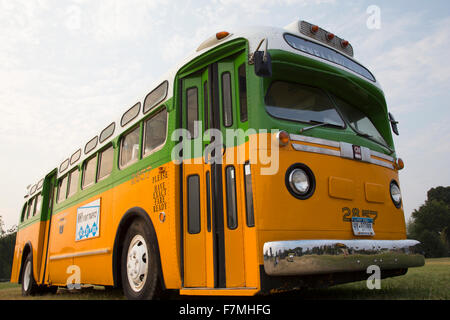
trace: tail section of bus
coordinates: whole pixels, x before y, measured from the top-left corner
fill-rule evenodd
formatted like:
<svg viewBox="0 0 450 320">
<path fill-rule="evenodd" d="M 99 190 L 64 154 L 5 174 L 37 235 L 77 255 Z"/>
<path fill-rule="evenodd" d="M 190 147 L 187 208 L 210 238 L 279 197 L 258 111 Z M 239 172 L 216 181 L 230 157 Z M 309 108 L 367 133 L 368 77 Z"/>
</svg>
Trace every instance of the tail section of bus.
<svg viewBox="0 0 450 320">
<path fill-rule="evenodd" d="M 30 188 L 26 198 L 28 199 L 24 204 L 20 218 L 16 240 L 11 277 L 11 283 L 21 283 L 24 293 L 28 293 L 47 290 L 50 287 L 45 286 L 46 280 L 43 276 L 46 274 L 47 262 L 47 255 L 50 226 L 50 219 L 52 210 L 53 196 L 53 192 L 56 181 L 56 169 L 35 185 Z"/>
</svg>

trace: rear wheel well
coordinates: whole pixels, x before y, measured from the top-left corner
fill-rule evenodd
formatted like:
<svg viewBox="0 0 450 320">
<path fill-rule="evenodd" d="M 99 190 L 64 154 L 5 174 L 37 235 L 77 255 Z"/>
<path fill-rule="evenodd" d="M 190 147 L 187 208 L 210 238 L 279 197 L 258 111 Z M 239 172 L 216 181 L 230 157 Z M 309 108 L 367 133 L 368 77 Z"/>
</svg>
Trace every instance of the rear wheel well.
<svg viewBox="0 0 450 320">
<path fill-rule="evenodd" d="M 157 251 L 158 251 L 159 261 L 161 273 L 159 276 L 161 288 L 165 289 L 164 279 L 162 274 L 161 263 L 161 256 L 160 256 L 158 240 L 156 236 L 156 232 L 154 228 L 153 224 L 149 216 L 146 211 L 141 208 L 136 207 L 129 210 L 125 213 L 120 222 L 117 230 L 114 243 L 113 254 L 113 272 L 114 288 L 122 288 L 121 277 L 121 263 L 123 244 L 128 229 L 134 222 L 139 221 L 148 225 L 155 234 Z"/>
</svg>

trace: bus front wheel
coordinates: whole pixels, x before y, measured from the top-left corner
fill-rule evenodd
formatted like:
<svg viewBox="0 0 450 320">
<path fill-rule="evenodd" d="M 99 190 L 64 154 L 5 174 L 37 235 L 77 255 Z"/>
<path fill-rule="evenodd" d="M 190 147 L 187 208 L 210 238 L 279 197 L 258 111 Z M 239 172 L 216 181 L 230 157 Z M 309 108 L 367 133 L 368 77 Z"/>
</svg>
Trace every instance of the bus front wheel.
<svg viewBox="0 0 450 320">
<path fill-rule="evenodd" d="M 24 264 L 24 269 L 23 269 L 21 282 L 22 286 L 22 295 L 25 296 L 33 295 L 37 293 L 38 289 L 38 287 L 35 281 L 33 274 L 33 267 L 32 256 L 30 252 L 27 257 Z"/>
<path fill-rule="evenodd" d="M 126 234 L 121 257 L 121 274 L 123 291 L 127 299 L 135 300 L 155 299 L 158 295 L 160 290 L 159 285 L 159 280 L 160 268 L 156 237 L 154 232 L 143 220 L 136 220 L 129 228 Z"/>
</svg>

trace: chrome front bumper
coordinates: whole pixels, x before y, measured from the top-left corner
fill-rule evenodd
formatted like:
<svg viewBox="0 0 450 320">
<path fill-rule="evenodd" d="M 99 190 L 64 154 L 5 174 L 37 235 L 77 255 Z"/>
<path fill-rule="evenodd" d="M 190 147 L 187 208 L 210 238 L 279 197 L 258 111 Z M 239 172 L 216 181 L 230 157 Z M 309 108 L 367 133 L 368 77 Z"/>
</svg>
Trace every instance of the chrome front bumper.
<svg viewBox="0 0 450 320">
<path fill-rule="evenodd" d="M 284 241 L 268 242 L 264 244 L 264 269 L 267 275 L 273 276 L 309 275 L 359 271 L 366 271 L 370 265 L 378 265 L 381 270 L 400 269 L 423 266 L 425 262 L 424 258 L 419 249 L 420 242 L 413 240 L 299 240 L 295 241 Z"/>
</svg>

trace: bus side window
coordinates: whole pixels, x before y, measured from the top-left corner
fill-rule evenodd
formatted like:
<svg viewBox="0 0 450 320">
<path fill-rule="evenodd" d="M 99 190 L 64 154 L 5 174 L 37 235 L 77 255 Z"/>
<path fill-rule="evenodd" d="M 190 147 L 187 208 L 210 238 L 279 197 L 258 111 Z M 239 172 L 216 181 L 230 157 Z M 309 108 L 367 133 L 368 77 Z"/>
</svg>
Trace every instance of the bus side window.
<svg viewBox="0 0 450 320">
<path fill-rule="evenodd" d="M 82 190 L 94 184 L 95 183 L 97 163 L 97 156 L 95 156 L 85 161 L 83 172 Z"/>
<path fill-rule="evenodd" d="M 233 119 L 232 102 L 231 75 L 229 72 L 226 72 L 222 73 L 222 95 L 223 117 L 223 122 L 225 127 L 229 127 L 233 125 Z"/>
<path fill-rule="evenodd" d="M 22 210 L 21 220 L 19 221 L 23 222 L 25 220 L 26 212 L 28 207 L 27 203 L 25 203 Z"/>
<path fill-rule="evenodd" d="M 210 117 L 209 112 L 208 85 L 208 81 L 205 81 L 203 87 L 204 106 L 204 123 L 203 128 L 204 126 L 204 131 L 207 131 L 211 125 L 210 125 L 209 121 Z"/>
<path fill-rule="evenodd" d="M 208 232 L 211 232 L 212 221 L 211 220 L 211 190 L 210 177 L 210 173 L 208 170 L 206 173 L 206 187 L 207 195 L 206 193 L 207 201 L 207 228 Z"/>
<path fill-rule="evenodd" d="M 146 121 L 144 127 L 144 156 L 148 155 L 162 145 L 163 145 L 166 140 L 167 130 L 167 111 L 165 108 L 159 112 Z"/>
<path fill-rule="evenodd" d="M 227 222 L 228 228 L 232 230 L 237 228 L 238 224 L 237 217 L 237 206 L 236 185 L 235 168 L 232 166 L 228 166 L 226 169 L 226 188 L 227 218 Z"/>
<path fill-rule="evenodd" d="M 198 133 L 195 127 L 195 122 L 199 120 L 198 101 L 198 91 L 197 87 L 193 87 L 188 89 L 187 89 L 186 93 L 187 109 L 187 128 L 190 134 L 192 139 L 196 138 Z"/>
<path fill-rule="evenodd" d="M 78 188 L 79 172 L 78 168 L 75 168 L 77 169 L 71 171 L 69 174 L 69 183 L 68 198 L 69 198 L 77 192 Z"/>
<path fill-rule="evenodd" d="M 68 176 L 67 174 L 64 178 L 60 179 L 58 187 L 58 192 L 57 203 L 59 203 L 63 201 L 67 198 L 67 192 L 68 180 Z"/>
<path fill-rule="evenodd" d="M 120 147 L 120 167 L 121 169 L 136 162 L 139 157 L 139 148 L 140 132 L 140 128 L 138 125 L 137 127 L 122 137 Z"/>
<path fill-rule="evenodd" d="M 187 194 L 188 200 L 188 206 L 187 210 L 188 218 L 188 232 L 191 234 L 196 234 L 200 233 L 201 229 L 200 212 L 200 181 L 198 175 L 193 175 L 188 177 L 187 184 L 188 196 Z"/>
<path fill-rule="evenodd" d="M 114 153 L 114 149 L 112 145 L 100 153 L 99 158 L 99 164 L 98 181 L 104 179 L 110 175 L 112 171 L 113 167 Z"/>
<path fill-rule="evenodd" d="M 33 216 L 37 215 L 39 216 L 41 212 L 42 202 L 42 194 L 38 194 L 36 197 L 36 203 L 34 212 Z"/>
<path fill-rule="evenodd" d="M 33 209 L 34 209 L 34 198 L 33 198 L 29 201 L 28 206 L 27 215 L 27 219 L 29 219 L 31 217 Z"/>
<path fill-rule="evenodd" d="M 246 68 L 245 63 L 238 67 L 239 94 L 240 108 L 240 121 L 245 123 L 248 119 L 247 102 L 247 94 L 246 73 Z"/>
<path fill-rule="evenodd" d="M 252 185 L 251 166 L 249 162 L 247 162 L 244 166 L 244 177 L 245 195 L 247 226 L 250 227 L 254 227 L 255 225 L 254 216 L 253 195 Z"/>
</svg>

